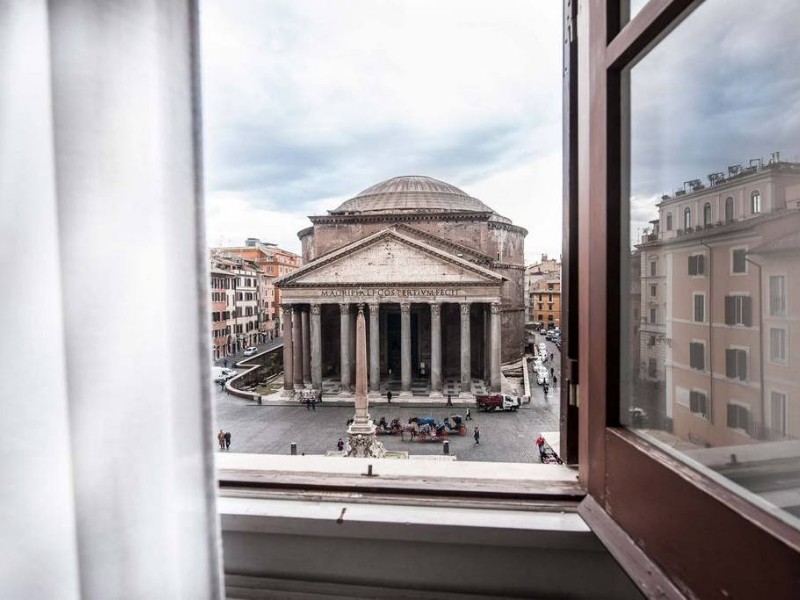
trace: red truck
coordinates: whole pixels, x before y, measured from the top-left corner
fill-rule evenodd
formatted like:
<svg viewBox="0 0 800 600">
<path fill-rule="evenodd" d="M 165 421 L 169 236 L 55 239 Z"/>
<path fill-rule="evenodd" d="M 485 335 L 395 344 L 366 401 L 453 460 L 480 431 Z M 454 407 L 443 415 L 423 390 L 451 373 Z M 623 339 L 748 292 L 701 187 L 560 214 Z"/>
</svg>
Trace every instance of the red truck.
<svg viewBox="0 0 800 600">
<path fill-rule="evenodd" d="M 489 395 L 477 395 L 476 399 L 479 410 L 483 410 L 493 412 L 497 410 L 504 411 L 515 411 L 521 406 L 521 398 L 517 398 L 502 394 L 491 394 Z"/>
</svg>

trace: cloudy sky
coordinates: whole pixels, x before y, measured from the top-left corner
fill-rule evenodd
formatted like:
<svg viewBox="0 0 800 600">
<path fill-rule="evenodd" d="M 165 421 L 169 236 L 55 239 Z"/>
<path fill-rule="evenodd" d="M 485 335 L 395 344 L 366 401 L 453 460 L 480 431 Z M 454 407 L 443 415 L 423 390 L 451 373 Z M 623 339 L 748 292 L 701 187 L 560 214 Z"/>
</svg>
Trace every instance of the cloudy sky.
<svg viewBox="0 0 800 600">
<path fill-rule="evenodd" d="M 631 195 L 631 234 L 658 216 L 655 204 L 663 194 L 672 194 L 688 180 L 699 179 L 708 187 L 708 173 L 726 172 L 729 165 L 749 164 L 750 159 L 762 157 L 767 162 L 772 152 L 779 151 L 783 161 L 800 162 L 800 46 L 797 42 L 797 32 L 800 28 L 800 2 L 796 0 L 774 0 L 757 4 L 746 0 L 707 0 L 631 70 Z"/>
<path fill-rule="evenodd" d="M 561 0 L 436 0 L 202 0 L 201 12 L 204 133 L 208 244 L 240 243 L 251 235 L 299 252 L 298 230 L 310 225 L 306 215 L 321 214 L 375 183 L 399 175 L 426 175 L 452 183 L 529 230 L 525 252 L 530 261 L 543 251 L 558 256 L 561 246 Z"/>
</svg>

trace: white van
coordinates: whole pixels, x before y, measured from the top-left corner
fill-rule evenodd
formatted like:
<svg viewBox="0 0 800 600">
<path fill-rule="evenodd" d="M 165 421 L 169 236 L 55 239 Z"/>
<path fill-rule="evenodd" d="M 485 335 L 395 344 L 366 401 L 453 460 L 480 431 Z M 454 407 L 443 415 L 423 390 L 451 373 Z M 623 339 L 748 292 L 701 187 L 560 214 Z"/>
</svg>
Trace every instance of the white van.
<svg viewBox="0 0 800 600">
<path fill-rule="evenodd" d="M 233 377 L 237 374 L 235 370 L 227 368 L 212 366 L 212 379 L 215 383 L 219 383 L 227 380 Z"/>
</svg>

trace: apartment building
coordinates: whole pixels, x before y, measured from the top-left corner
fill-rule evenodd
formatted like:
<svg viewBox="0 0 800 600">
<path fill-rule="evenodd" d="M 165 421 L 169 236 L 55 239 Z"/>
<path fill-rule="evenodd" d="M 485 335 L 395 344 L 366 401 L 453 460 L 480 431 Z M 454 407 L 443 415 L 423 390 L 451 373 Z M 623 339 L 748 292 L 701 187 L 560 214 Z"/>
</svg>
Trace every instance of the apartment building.
<svg viewBox="0 0 800 600">
<path fill-rule="evenodd" d="M 759 440 L 800 437 L 800 386 L 795 373 L 800 364 L 797 318 L 800 314 L 800 301 L 790 290 L 799 288 L 800 272 L 800 164 L 781 162 L 776 152 L 768 163 L 754 159 L 749 167 L 731 166 L 726 173 L 711 173 L 708 188 L 698 180 L 687 181 L 688 189 L 661 198 L 659 216 L 638 247 L 641 254 L 641 350 L 640 379 L 657 383 L 658 402 L 653 407 L 676 437 L 697 447 L 733 446 Z"/>
<path fill-rule="evenodd" d="M 542 254 L 540 261 L 526 268 L 525 274 L 526 282 L 526 292 L 527 322 L 538 323 L 547 328 L 552 328 L 560 326 L 561 318 L 561 263 L 555 259 L 548 258 L 547 254 Z"/>
<path fill-rule="evenodd" d="M 257 288 L 258 301 L 257 310 L 259 318 L 258 333 L 260 343 L 280 336 L 281 303 L 280 292 L 273 284 L 274 279 L 291 273 L 302 265 L 302 258 L 298 255 L 256 238 L 248 238 L 243 246 L 213 248 L 212 252 L 233 257 L 237 257 L 250 262 L 258 267 Z"/>
</svg>

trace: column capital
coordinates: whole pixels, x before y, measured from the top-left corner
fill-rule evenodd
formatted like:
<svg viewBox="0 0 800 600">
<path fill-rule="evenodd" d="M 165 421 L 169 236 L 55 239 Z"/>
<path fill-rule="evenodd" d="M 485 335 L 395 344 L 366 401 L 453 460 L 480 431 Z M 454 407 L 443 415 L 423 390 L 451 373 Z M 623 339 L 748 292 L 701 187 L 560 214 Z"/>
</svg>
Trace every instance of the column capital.
<svg viewBox="0 0 800 600">
<path fill-rule="evenodd" d="M 367 306 L 369 306 L 370 315 L 373 316 L 377 316 L 377 315 L 379 311 L 379 304 L 377 303 L 371 303 Z"/>
<path fill-rule="evenodd" d="M 358 310 L 358 312 L 363 314 L 364 310 L 365 303 L 361 302 L 357 304 Z"/>
<path fill-rule="evenodd" d="M 410 314 L 410 310 L 411 304 L 409 303 L 400 303 L 401 313 L 406 314 Z"/>
<path fill-rule="evenodd" d="M 293 306 L 292 304 L 288 304 L 284 303 L 280 306 L 282 311 L 285 316 L 290 316 L 292 312 Z"/>
<path fill-rule="evenodd" d="M 490 306 L 491 313 L 494 314 L 499 314 L 500 310 L 500 303 L 498 302 L 492 302 Z"/>
<path fill-rule="evenodd" d="M 339 305 L 341 314 L 344 315 L 349 314 L 350 308 L 350 303 L 340 303 Z"/>
<path fill-rule="evenodd" d="M 461 302 L 460 304 L 461 314 L 464 315 L 468 315 L 470 310 L 471 303 L 469 302 Z"/>
<path fill-rule="evenodd" d="M 439 316 L 441 311 L 441 303 L 435 302 L 431 302 L 430 305 L 431 314 L 437 316 Z"/>
<path fill-rule="evenodd" d="M 321 313 L 321 305 L 317 303 L 315 303 L 310 305 L 311 309 L 311 314 L 314 315 L 320 315 Z"/>
</svg>

